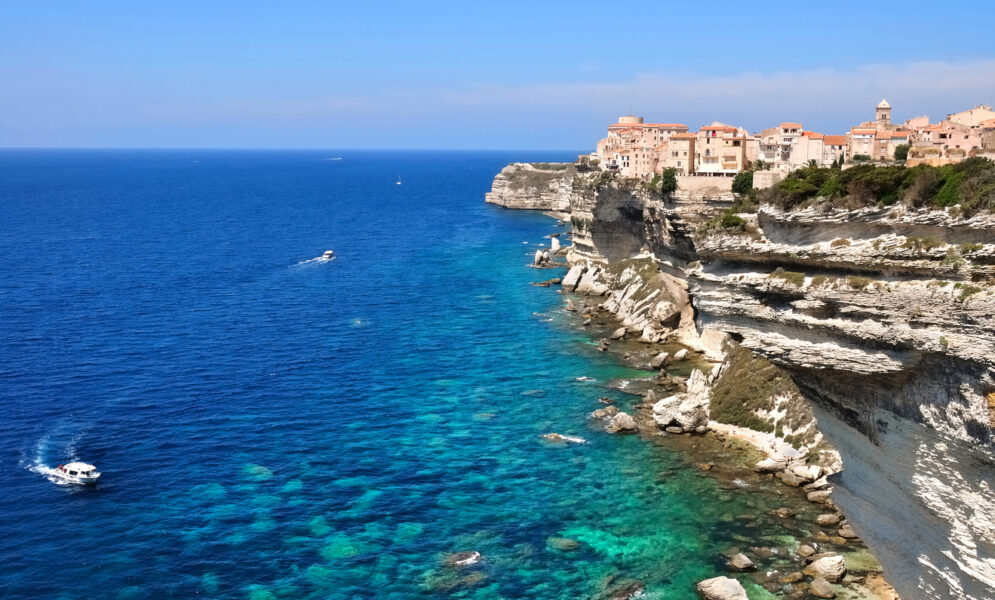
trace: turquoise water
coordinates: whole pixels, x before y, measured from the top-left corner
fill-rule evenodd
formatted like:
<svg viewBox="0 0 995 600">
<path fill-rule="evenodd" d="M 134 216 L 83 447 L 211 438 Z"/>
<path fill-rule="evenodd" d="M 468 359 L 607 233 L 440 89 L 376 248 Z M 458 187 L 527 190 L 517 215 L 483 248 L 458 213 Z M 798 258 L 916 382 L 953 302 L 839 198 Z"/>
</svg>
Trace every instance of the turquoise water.
<svg viewBox="0 0 995 600">
<path fill-rule="evenodd" d="M 725 573 L 721 554 L 733 545 L 791 546 L 790 529 L 765 514 L 768 507 L 799 502 L 779 485 L 701 471 L 689 455 L 637 437 L 606 435 L 586 419 L 603 395 L 634 402 L 606 387 L 613 379 L 638 375 L 600 352 L 562 310 L 557 289 L 529 286 L 556 273 L 525 268 L 536 245 L 557 228 L 543 215 L 505 210 L 482 203 L 495 173 L 510 160 L 563 160 L 571 155 L 533 153 L 108 152 L 0 152 L 0 197 L 7 213 L 0 228 L 0 381 L 0 476 L 4 493 L 0 499 L 0 598 L 605 598 L 634 581 L 644 582 L 648 597 L 689 598 L 701 578 Z M 45 479 L 45 469 L 76 457 L 94 463 L 105 473 L 96 490 L 59 487 Z M 484 559 L 468 569 L 445 566 L 447 553 L 478 550 Z M 540 438 L 549 431 L 582 436 L 587 444 L 559 445 Z M 334 262 L 306 262 L 331 247 L 339 257 Z"/>
</svg>

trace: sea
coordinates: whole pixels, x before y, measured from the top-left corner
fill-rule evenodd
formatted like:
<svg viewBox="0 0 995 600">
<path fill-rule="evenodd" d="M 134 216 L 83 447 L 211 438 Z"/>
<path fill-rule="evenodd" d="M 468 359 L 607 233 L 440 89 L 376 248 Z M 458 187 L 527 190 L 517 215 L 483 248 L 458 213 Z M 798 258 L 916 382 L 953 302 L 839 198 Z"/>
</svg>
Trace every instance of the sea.
<svg viewBox="0 0 995 600">
<path fill-rule="evenodd" d="M 622 366 L 563 307 L 558 288 L 529 285 L 564 271 L 528 269 L 533 252 L 565 227 L 540 213 L 502 209 L 483 202 L 494 176 L 509 162 L 573 160 L 577 152 L 230 151 L 218 150 L 1 150 L 0 169 L 0 599 L 174 598 L 262 599 L 611 599 L 642 589 L 643 598 L 693 598 L 696 581 L 728 573 L 724 556 L 735 546 L 791 547 L 797 531 L 766 513 L 793 500 L 758 479 L 725 479 L 695 464 L 696 456 L 645 436 L 608 434 L 587 415 L 608 395 L 625 409 L 637 402 L 617 382 L 652 375 Z M 50 469 L 74 460 L 92 463 L 103 473 L 97 486 L 59 485 Z M 541 436 L 551 432 L 581 437 L 585 443 L 554 443 Z M 453 553 L 479 552 L 476 564 L 454 567 Z M 746 576 L 739 576 L 754 599 L 773 597 Z M 318 260 L 329 249 L 335 260 Z"/>
</svg>

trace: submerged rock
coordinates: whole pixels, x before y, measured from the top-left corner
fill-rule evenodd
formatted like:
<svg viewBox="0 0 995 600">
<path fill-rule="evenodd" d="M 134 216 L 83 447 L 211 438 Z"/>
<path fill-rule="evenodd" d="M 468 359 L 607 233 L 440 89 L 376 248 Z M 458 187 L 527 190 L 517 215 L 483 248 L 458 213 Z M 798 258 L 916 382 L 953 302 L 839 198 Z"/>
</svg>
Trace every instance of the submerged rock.
<svg viewBox="0 0 995 600">
<path fill-rule="evenodd" d="M 835 598 L 836 594 L 835 590 L 831 583 L 822 577 L 817 577 L 810 583 L 810 591 L 812 595 L 821 598 Z"/>
<path fill-rule="evenodd" d="M 748 600 L 748 597 L 742 585 L 737 580 L 727 577 L 722 576 L 702 581 L 697 584 L 696 588 L 700 597 L 704 600 Z"/>
<path fill-rule="evenodd" d="M 444 562 L 447 566 L 456 567 L 463 567 L 475 564 L 482 559 L 482 555 L 476 551 L 466 551 L 464 552 L 458 552 L 445 557 Z"/>
<path fill-rule="evenodd" d="M 750 558 L 741 553 L 738 553 L 729 558 L 728 564 L 731 568 L 737 571 L 748 571 L 755 570 L 756 566 Z"/>
<path fill-rule="evenodd" d="M 545 439 L 555 442 L 567 443 L 586 444 L 586 439 L 576 436 L 564 435 L 556 433 L 549 433 L 542 436 Z"/>
</svg>

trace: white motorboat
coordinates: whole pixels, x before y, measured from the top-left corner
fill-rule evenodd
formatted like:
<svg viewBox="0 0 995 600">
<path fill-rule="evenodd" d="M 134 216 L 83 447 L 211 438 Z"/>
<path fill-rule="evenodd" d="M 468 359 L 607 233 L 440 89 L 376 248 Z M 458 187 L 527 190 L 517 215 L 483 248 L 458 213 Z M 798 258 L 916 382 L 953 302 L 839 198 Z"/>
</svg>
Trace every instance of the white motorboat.
<svg viewBox="0 0 995 600">
<path fill-rule="evenodd" d="M 331 260 L 335 258 L 335 254 L 333 250 L 327 250 L 322 254 L 321 259 L 326 260 Z"/>
<path fill-rule="evenodd" d="M 86 485 L 95 484 L 101 475 L 93 465 L 81 462 L 72 462 L 65 465 L 60 465 L 52 470 L 52 475 L 58 479 L 67 483 Z"/>
</svg>

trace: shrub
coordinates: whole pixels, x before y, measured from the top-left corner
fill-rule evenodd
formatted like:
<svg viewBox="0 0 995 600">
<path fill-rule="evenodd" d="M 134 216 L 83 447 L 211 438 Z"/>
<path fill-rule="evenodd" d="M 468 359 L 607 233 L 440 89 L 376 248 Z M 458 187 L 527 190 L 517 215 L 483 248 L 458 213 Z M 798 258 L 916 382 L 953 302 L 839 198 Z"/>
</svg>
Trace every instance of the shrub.
<svg viewBox="0 0 995 600">
<path fill-rule="evenodd" d="M 963 254 L 967 254 L 971 252 L 977 251 L 982 249 L 983 245 L 975 243 L 963 243 L 958 246 L 959 253 Z"/>
<path fill-rule="evenodd" d="M 851 276 L 846 277 L 846 283 L 852 288 L 857 289 L 861 289 L 866 288 L 870 284 L 872 280 L 866 277 L 860 276 Z"/>
<path fill-rule="evenodd" d="M 810 286 L 811 288 L 820 287 L 827 283 L 829 278 L 824 275 L 816 275 L 811 281 Z"/>
<path fill-rule="evenodd" d="M 867 162 L 871 160 L 870 156 L 866 154 L 856 154 L 851 157 L 851 162 Z"/>
<path fill-rule="evenodd" d="M 919 237 L 911 236 L 906 238 L 902 245 L 903 248 L 910 248 L 921 254 L 924 251 L 931 250 L 943 245 L 944 243 L 936 238 L 928 237 Z"/>
<path fill-rule="evenodd" d="M 732 184 L 732 192 L 739 194 L 746 194 L 753 189 L 753 171 L 749 170 L 738 173 L 734 178 Z"/>
<path fill-rule="evenodd" d="M 958 297 L 959 300 L 963 301 L 967 299 L 971 296 L 980 292 L 983 291 L 983 288 L 969 284 L 961 283 L 959 282 L 954 284 L 954 288 L 960 290 Z"/>
<path fill-rule="evenodd" d="M 907 160 L 908 154 L 910 148 L 910 144 L 902 144 L 895 147 L 894 158 L 896 160 L 903 161 Z"/>
<path fill-rule="evenodd" d="M 846 247 L 851 245 L 851 241 L 847 238 L 837 238 L 831 242 L 830 246 L 834 248 L 841 247 Z"/>
<path fill-rule="evenodd" d="M 663 196 L 668 196 L 677 190 L 677 169 L 673 168 L 668 168 L 663 170 L 660 176 L 659 187 L 659 193 Z"/>
<path fill-rule="evenodd" d="M 770 274 L 770 277 L 779 278 L 799 288 L 804 285 L 805 277 L 804 273 L 787 271 L 780 267 Z"/>
</svg>

